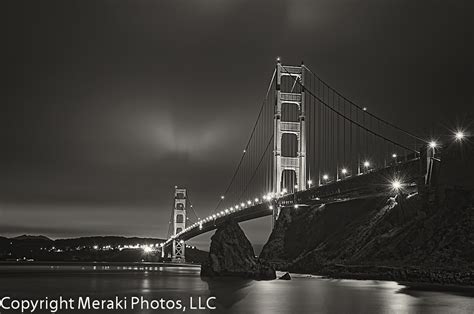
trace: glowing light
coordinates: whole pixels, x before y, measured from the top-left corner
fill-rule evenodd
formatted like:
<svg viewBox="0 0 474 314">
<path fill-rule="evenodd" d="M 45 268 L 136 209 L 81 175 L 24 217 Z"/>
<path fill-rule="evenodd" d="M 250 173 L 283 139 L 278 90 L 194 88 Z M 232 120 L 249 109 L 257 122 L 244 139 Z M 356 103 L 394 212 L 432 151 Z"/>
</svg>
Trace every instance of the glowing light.
<svg viewBox="0 0 474 314">
<path fill-rule="evenodd" d="M 363 111 L 367 111 L 367 107 L 363 107 Z"/>
<path fill-rule="evenodd" d="M 144 252 L 146 253 L 150 253 L 154 250 L 149 246 L 145 246 L 143 249 Z"/>
<path fill-rule="evenodd" d="M 244 149 L 243 152 L 244 153 L 248 152 Z"/>
<path fill-rule="evenodd" d="M 183 244 L 184 242 L 184 240 L 181 240 L 180 243 Z"/>
<path fill-rule="evenodd" d="M 211 216 L 215 219 L 216 217 L 215 213 L 214 215 Z"/>
<path fill-rule="evenodd" d="M 434 149 L 434 147 L 435 149 L 438 145 L 436 141 L 430 141 L 429 143 L 429 147 Z"/>
<path fill-rule="evenodd" d="M 224 215 L 224 211 L 221 211 L 220 214 L 223 215 Z"/>
<path fill-rule="evenodd" d="M 299 208 L 299 206 L 300 205 L 296 204 L 294 206 L 295 209 Z"/>
<path fill-rule="evenodd" d="M 251 205 L 252 202 L 249 200 L 247 202 L 248 205 Z"/>
<path fill-rule="evenodd" d="M 200 231 L 202 228 L 202 224 L 200 224 L 199 227 Z"/>
<path fill-rule="evenodd" d="M 241 203 L 240 206 L 243 207 L 246 205 L 243 203 Z"/>
<path fill-rule="evenodd" d="M 225 213 L 229 213 L 229 210 L 227 209 L 225 209 Z"/>
<path fill-rule="evenodd" d="M 341 173 L 345 175 L 346 173 L 347 175 L 347 171 L 348 172 L 346 168 L 343 168 L 341 171 Z"/>
<path fill-rule="evenodd" d="M 295 185 L 294 188 L 297 189 L 298 189 L 298 185 Z"/>
<path fill-rule="evenodd" d="M 370 162 L 368 161 L 364 161 L 363 166 L 366 168 L 370 167 Z"/>
<path fill-rule="evenodd" d="M 256 197 L 254 201 L 257 203 L 259 202 L 259 199 L 257 198 Z"/>
<path fill-rule="evenodd" d="M 391 184 L 393 190 L 398 191 L 402 188 L 402 182 L 401 184 L 400 180 L 396 179 L 392 181 Z"/>
<path fill-rule="evenodd" d="M 285 194 L 287 193 L 287 189 L 285 188 L 281 191 Z"/>
<path fill-rule="evenodd" d="M 393 154 L 392 155 L 393 158 L 397 158 L 397 154 L 395 153 Z"/>
<path fill-rule="evenodd" d="M 223 195 L 222 194 L 220 198 L 223 199 L 226 197 Z"/>
<path fill-rule="evenodd" d="M 313 182 L 311 181 L 313 180 L 308 180 L 307 183 L 310 187 L 311 186 Z"/>
<path fill-rule="evenodd" d="M 326 174 L 325 174 L 322 176 L 323 180 L 328 180 L 329 178 L 330 177 Z"/>
<path fill-rule="evenodd" d="M 462 141 L 465 137 L 466 136 L 464 132 L 459 130 L 459 132 L 458 130 L 455 134 L 455 139 L 458 141 Z"/>
<path fill-rule="evenodd" d="M 273 210 L 273 206 L 271 204 L 269 207 L 270 210 Z"/>
</svg>

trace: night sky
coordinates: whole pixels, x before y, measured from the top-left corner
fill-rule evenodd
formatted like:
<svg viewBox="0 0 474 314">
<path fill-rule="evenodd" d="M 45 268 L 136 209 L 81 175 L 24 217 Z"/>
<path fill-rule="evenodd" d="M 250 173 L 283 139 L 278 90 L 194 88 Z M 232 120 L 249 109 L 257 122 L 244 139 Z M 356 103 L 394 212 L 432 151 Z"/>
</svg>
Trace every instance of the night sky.
<svg viewBox="0 0 474 314">
<path fill-rule="evenodd" d="M 278 56 L 287 64 L 299 64 L 303 59 L 307 66 L 355 102 L 368 107 L 370 111 L 416 133 L 426 136 L 441 126 L 453 126 L 474 110 L 473 91 L 473 22 L 471 1 L 382 0 L 364 1 L 335 0 L 283 1 L 164 0 L 14 1 L 2 2 L 2 72 L 4 80 L 0 116 L 0 235 L 41 234 L 54 238 L 94 235 L 112 235 L 166 237 L 175 185 L 187 186 L 194 208 L 201 217 L 211 212 L 229 180 L 250 132 Z M 270 217 L 242 224 L 254 245 L 265 242 L 270 230 Z M 208 234 L 190 242 L 208 246 Z"/>
</svg>

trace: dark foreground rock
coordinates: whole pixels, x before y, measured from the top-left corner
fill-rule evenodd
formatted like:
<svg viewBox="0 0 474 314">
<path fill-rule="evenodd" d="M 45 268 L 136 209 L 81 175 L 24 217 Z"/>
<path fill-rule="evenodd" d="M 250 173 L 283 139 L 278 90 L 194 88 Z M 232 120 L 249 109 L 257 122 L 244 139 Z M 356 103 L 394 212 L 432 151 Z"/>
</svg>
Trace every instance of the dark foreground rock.
<svg viewBox="0 0 474 314">
<path fill-rule="evenodd" d="M 201 269 L 201 276 L 207 277 L 224 276 L 234 276 L 246 278 L 250 278 L 260 280 L 267 280 L 276 279 L 276 274 L 274 268 L 270 265 L 256 258 L 251 244 L 238 224 L 233 221 L 229 221 L 218 228 L 212 237 L 208 261 L 202 264 Z"/>
<path fill-rule="evenodd" d="M 284 274 L 284 275 L 278 278 L 281 280 L 291 280 L 291 277 L 289 273 L 288 272 Z"/>
<path fill-rule="evenodd" d="M 468 162 L 474 158 L 474 152 L 464 152 L 464 159 L 460 159 L 460 152 L 450 151 L 443 155 L 437 182 L 430 190 L 420 190 L 418 194 L 393 196 L 389 195 L 381 195 L 296 209 L 288 207 L 283 209 L 272 233 L 260 256 L 278 269 L 298 273 L 309 273 L 337 278 L 375 279 L 462 285 L 474 285 L 474 166 Z"/>
</svg>

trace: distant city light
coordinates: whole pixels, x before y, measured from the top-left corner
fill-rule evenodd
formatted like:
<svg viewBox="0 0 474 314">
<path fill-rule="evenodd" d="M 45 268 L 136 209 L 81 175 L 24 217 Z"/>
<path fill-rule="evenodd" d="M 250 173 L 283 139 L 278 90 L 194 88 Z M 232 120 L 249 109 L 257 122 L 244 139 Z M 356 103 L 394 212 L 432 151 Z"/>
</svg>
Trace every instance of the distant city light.
<svg viewBox="0 0 474 314">
<path fill-rule="evenodd" d="M 149 246 L 145 246 L 143 249 L 143 250 L 145 253 L 149 253 L 153 251 L 153 248 Z"/>
<path fill-rule="evenodd" d="M 260 199 L 256 198 L 253 200 L 257 203 L 260 201 L 258 200 Z"/>
</svg>

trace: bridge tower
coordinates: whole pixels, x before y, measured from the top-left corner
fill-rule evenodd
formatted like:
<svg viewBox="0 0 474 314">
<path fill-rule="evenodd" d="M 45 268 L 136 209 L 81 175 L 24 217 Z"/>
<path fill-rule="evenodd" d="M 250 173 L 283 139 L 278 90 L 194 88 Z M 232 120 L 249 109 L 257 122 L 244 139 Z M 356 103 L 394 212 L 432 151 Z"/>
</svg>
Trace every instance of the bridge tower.
<svg viewBox="0 0 474 314">
<path fill-rule="evenodd" d="M 301 191 L 306 189 L 306 139 L 305 116 L 305 91 L 303 83 L 304 81 L 304 72 L 303 63 L 300 67 L 294 66 L 282 66 L 279 59 L 277 60 L 276 71 L 276 100 L 274 110 L 274 138 L 273 161 L 273 192 L 278 194 L 282 191 L 283 173 L 286 170 L 292 171 L 296 174 L 297 189 Z M 282 156 L 282 142 L 283 134 L 292 134 L 296 135 L 298 146 L 297 157 Z M 281 92 L 281 81 L 284 76 L 292 77 L 292 81 L 297 80 L 301 83 L 302 87 L 301 92 L 296 93 L 284 91 L 286 92 Z M 298 107 L 298 121 L 282 121 L 282 104 L 295 105 Z M 275 206 L 273 216 L 274 222 L 277 218 L 280 210 Z"/>
<path fill-rule="evenodd" d="M 174 205 L 173 209 L 172 232 L 174 236 L 186 228 L 186 208 L 187 192 L 185 188 L 180 188 L 177 186 L 175 186 Z M 185 245 L 184 241 L 173 240 L 172 247 L 172 253 L 171 257 L 173 262 L 185 262 Z"/>
</svg>

